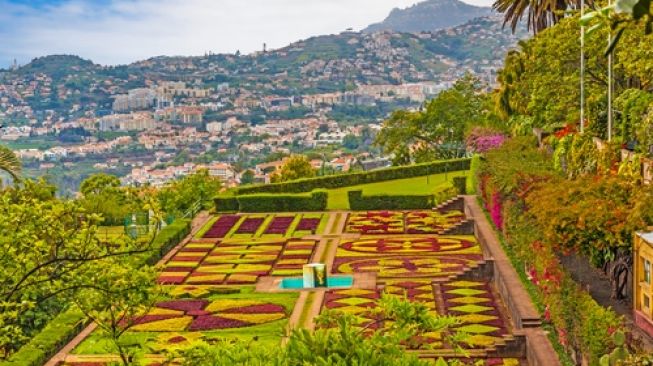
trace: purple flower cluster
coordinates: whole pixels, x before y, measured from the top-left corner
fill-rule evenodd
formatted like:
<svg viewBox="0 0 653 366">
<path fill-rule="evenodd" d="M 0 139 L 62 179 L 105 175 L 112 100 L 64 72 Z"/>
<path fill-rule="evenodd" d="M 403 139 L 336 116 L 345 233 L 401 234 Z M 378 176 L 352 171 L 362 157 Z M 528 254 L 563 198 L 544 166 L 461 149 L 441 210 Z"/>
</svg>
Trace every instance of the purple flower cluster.
<svg viewBox="0 0 653 366">
<path fill-rule="evenodd" d="M 235 328 L 242 327 L 250 326 L 251 324 L 246 322 L 237 320 L 224 318 L 222 317 L 210 315 L 204 316 L 199 316 L 194 319 L 190 326 L 188 330 L 191 331 L 201 331 L 217 329 Z"/>
<path fill-rule="evenodd" d="M 499 147 L 506 141 L 506 137 L 503 135 L 492 135 L 490 136 L 481 136 L 477 138 L 475 142 L 475 146 L 474 150 L 477 152 L 482 153 L 495 149 Z"/>
<path fill-rule="evenodd" d="M 236 232 L 238 234 L 255 234 L 258 229 L 263 222 L 265 218 L 246 218 L 239 227 Z"/>
<path fill-rule="evenodd" d="M 289 216 L 277 216 L 276 218 L 275 216 L 266 229 L 264 233 L 267 234 L 285 234 L 293 221 L 295 217 Z"/>
<path fill-rule="evenodd" d="M 162 308 L 174 310 L 185 311 L 185 312 L 201 310 L 205 308 L 209 304 L 209 300 L 199 299 L 182 299 L 178 300 L 172 300 L 160 302 L 156 304 L 157 307 Z"/>
<path fill-rule="evenodd" d="M 221 238 L 225 236 L 238 221 L 240 217 L 237 215 L 225 215 L 220 217 L 204 235 L 203 238 Z"/>
<path fill-rule="evenodd" d="M 253 305 L 242 307 L 229 309 L 223 312 L 226 314 L 230 313 L 245 314 L 261 314 L 266 313 L 264 314 L 277 313 L 284 313 L 285 311 L 284 307 L 280 305 L 267 303 L 269 304 L 265 304 Z"/>
<path fill-rule="evenodd" d="M 480 153 L 484 153 L 490 150 L 500 147 L 506 140 L 506 136 L 494 130 L 488 128 L 476 127 L 471 131 L 466 140 L 466 144 L 470 150 Z"/>
<path fill-rule="evenodd" d="M 310 231 L 314 234 L 318 227 L 319 226 L 320 220 L 319 218 L 302 218 L 296 228 L 296 231 Z"/>
</svg>

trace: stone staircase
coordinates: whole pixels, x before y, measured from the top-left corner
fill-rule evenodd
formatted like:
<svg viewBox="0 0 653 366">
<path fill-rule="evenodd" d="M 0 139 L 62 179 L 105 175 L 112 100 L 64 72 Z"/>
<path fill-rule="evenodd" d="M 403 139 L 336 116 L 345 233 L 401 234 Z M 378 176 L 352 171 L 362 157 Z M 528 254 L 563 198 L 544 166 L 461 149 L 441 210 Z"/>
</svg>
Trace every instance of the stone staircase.
<svg viewBox="0 0 653 366">
<path fill-rule="evenodd" d="M 441 203 L 432 209 L 435 211 L 437 211 L 443 214 L 456 210 L 464 213 L 464 198 L 461 196 L 457 196 Z"/>
</svg>

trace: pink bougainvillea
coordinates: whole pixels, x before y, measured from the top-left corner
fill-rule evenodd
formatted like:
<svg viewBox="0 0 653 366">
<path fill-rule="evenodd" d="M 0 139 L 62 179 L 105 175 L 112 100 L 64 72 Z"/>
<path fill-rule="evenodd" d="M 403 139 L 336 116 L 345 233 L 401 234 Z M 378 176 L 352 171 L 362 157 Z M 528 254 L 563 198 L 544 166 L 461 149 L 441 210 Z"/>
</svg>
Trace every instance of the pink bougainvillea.
<svg viewBox="0 0 653 366">
<path fill-rule="evenodd" d="M 479 153 L 483 153 L 500 147 L 506 140 L 506 136 L 493 130 L 476 126 L 471 132 L 466 139 L 466 144 L 469 150 Z"/>
<path fill-rule="evenodd" d="M 502 209 L 502 205 L 500 193 L 494 192 L 492 196 L 492 204 L 490 210 L 490 215 L 493 222 L 496 227 L 500 230 L 502 229 L 503 225 Z"/>
</svg>

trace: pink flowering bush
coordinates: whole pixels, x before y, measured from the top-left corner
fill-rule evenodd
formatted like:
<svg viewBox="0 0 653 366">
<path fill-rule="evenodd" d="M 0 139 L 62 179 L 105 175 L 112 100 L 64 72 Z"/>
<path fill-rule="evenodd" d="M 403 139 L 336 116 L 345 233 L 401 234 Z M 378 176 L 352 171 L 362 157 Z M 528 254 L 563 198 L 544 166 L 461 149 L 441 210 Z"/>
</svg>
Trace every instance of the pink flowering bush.
<svg viewBox="0 0 653 366">
<path fill-rule="evenodd" d="M 465 143 L 470 151 L 478 153 L 484 153 L 502 146 L 506 140 L 506 136 L 493 130 L 480 127 L 475 127 L 468 136 Z"/>
</svg>

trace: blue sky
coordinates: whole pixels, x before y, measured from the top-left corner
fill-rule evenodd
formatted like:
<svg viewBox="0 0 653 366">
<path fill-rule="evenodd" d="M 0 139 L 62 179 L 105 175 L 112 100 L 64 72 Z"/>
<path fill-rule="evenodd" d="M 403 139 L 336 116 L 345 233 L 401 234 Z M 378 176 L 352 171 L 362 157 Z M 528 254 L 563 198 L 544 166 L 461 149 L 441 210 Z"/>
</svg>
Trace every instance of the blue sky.
<svg viewBox="0 0 653 366">
<path fill-rule="evenodd" d="M 419 0 L 36 0 L 30 1 L 0 0 L 0 68 L 9 66 L 15 58 L 22 65 L 35 57 L 50 54 L 75 54 L 102 64 L 123 64 L 160 55 L 200 55 L 210 51 L 215 53 L 240 51 L 246 53 L 261 49 L 264 42 L 271 48 L 282 47 L 291 42 L 315 35 L 337 33 L 351 27 L 357 30 L 383 19 L 392 8 L 410 6 Z M 475 5 L 490 5 L 492 0 L 464 0 Z"/>
</svg>

